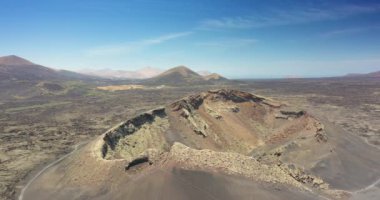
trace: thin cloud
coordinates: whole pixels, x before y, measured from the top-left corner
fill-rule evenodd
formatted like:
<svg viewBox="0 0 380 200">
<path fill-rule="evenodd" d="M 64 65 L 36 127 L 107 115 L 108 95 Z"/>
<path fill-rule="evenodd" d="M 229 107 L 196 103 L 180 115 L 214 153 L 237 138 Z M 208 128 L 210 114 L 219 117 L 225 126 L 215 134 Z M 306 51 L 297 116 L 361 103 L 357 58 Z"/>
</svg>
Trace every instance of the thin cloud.
<svg viewBox="0 0 380 200">
<path fill-rule="evenodd" d="M 236 48 L 246 47 L 254 45 L 258 41 L 255 39 L 222 39 L 218 41 L 202 42 L 195 44 L 198 46 L 216 48 L 221 48 L 225 49 Z"/>
<path fill-rule="evenodd" d="M 322 33 L 321 36 L 321 37 L 326 38 L 331 38 L 340 36 L 345 35 L 351 35 L 366 32 L 374 30 L 379 30 L 380 28 L 380 26 L 367 26 L 365 27 L 359 27 L 349 28 L 334 30 Z"/>
<path fill-rule="evenodd" d="M 97 56 L 118 55 L 122 55 L 130 53 L 139 51 L 150 46 L 158 45 L 169 41 L 172 40 L 187 36 L 193 33 L 194 32 L 181 32 L 179 33 L 173 33 L 165 35 L 160 36 L 155 38 L 147 39 L 139 41 L 133 42 L 129 42 L 121 44 L 101 46 L 92 48 L 85 51 L 85 55 L 90 56 Z"/>
<path fill-rule="evenodd" d="M 266 12 L 270 14 L 241 17 L 227 17 L 219 19 L 208 19 L 201 22 L 199 28 L 202 29 L 245 29 L 266 27 L 271 26 L 275 26 L 296 24 L 300 24 L 312 22 L 343 19 L 352 16 L 380 12 L 380 4 L 374 5 L 360 6 L 354 5 L 348 5 L 331 9 L 310 8 L 302 11 L 296 10 L 287 11 L 279 10 L 274 10 Z"/>
<path fill-rule="evenodd" d="M 175 33 L 162 36 L 152 39 L 145 40 L 141 43 L 144 43 L 146 45 L 151 45 L 158 44 L 171 40 L 176 39 L 178 38 L 187 36 L 193 33 L 194 32 L 183 32 L 179 33 Z"/>
</svg>

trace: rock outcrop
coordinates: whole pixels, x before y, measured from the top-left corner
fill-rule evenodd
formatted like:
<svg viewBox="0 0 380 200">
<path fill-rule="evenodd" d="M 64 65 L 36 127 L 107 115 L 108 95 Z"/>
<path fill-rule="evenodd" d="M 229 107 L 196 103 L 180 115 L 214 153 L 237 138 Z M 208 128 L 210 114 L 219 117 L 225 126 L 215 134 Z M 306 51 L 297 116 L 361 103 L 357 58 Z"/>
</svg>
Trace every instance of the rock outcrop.
<svg viewBox="0 0 380 200">
<path fill-rule="evenodd" d="M 213 170 L 217 169 L 225 173 L 233 175 L 240 175 L 254 179 L 258 181 L 263 181 L 267 182 L 288 184 L 302 189 L 306 189 L 303 185 L 293 178 L 279 167 L 277 166 L 269 166 L 261 163 L 254 159 L 254 158 L 237 153 L 229 152 L 217 152 L 206 149 L 200 150 L 196 150 L 179 143 L 175 143 L 172 147 L 170 153 L 170 158 L 182 164 L 184 168 L 193 170 L 196 169 Z"/>
<path fill-rule="evenodd" d="M 115 149 L 118 144 L 120 139 L 137 132 L 137 131 L 143 127 L 143 125 L 149 124 L 154 122 L 157 118 L 165 118 L 166 114 L 165 112 L 165 108 L 158 108 L 139 115 L 134 118 L 131 119 L 124 122 L 112 129 L 106 132 L 103 138 L 104 142 L 103 146 L 102 147 L 102 156 L 105 158 L 109 150 L 115 150 Z"/>
</svg>

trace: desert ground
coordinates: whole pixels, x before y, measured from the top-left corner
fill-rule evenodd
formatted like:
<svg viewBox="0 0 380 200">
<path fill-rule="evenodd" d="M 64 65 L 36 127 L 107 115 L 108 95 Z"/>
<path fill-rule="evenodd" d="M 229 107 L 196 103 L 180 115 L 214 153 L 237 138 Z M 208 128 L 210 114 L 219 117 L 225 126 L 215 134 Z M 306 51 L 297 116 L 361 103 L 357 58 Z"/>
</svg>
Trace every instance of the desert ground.
<svg viewBox="0 0 380 200">
<path fill-rule="evenodd" d="M 352 140 L 341 144 L 348 150 L 358 147 L 358 145 L 349 146 L 349 144 L 358 144 L 366 152 L 367 145 L 371 152 L 368 156 L 380 156 L 380 79 L 372 78 L 332 78 L 330 79 L 290 79 L 268 80 L 244 80 L 225 85 L 188 85 L 175 87 L 147 88 L 140 87 L 133 89 L 108 91 L 96 88 L 100 87 L 130 84 L 120 81 L 57 81 L 35 82 L 31 81 L 7 82 L 1 82 L 0 107 L 0 193 L 1 199 L 16 199 L 27 182 L 46 166 L 52 162 L 72 151 L 77 145 L 92 141 L 107 130 L 125 120 L 143 112 L 171 103 L 188 95 L 214 89 L 227 88 L 245 91 L 275 99 L 308 111 L 317 118 L 337 126 L 342 131 L 353 135 Z M 243 194 L 267 197 L 274 187 L 278 194 L 273 196 L 293 197 L 297 191 L 279 186 L 252 183 L 240 177 L 172 168 L 167 167 L 169 175 L 157 170 L 152 172 L 158 178 L 152 179 L 148 176 L 141 177 L 138 181 L 144 189 L 154 185 L 153 191 L 171 191 L 173 187 L 157 187 L 163 183 L 178 187 L 173 196 L 174 199 L 183 197 L 198 198 L 195 194 L 201 188 L 206 188 L 203 192 L 212 197 L 205 199 L 228 199 L 229 195 Z M 330 180 L 334 187 L 360 191 L 351 198 L 360 199 L 373 199 L 379 195 L 380 184 L 376 181 L 380 176 L 360 179 L 361 174 L 355 174 L 355 168 L 348 168 L 345 173 L 352 173 L 351 179 L 358 179 L 358 185 L 345 184 L 345 179 Z M 130 198 L 144 198 L 144 191 L 131 190 Z M 306 193 L 296 195 L 300 199 L 310 199 L 319 197 Z M 238 187 L 225 194 L 214 192 L 230 187 Z M 322 170 L 314 169 L 317 174 L 328 179 L 329 175 Z M 371 168 L 376 175 L 380 173 L 375 162 Z M 100 191 L 99 196 L 105 199 L 108 197 L 106 191 Z M 261 188 L 262 193 L 255 194 L 253 188 Z M 210 183 L 220 183 L 212 188 L 205 187 Z M 61 163 L 69 163 L 72 158 L 66 158 Z M 165 199 L 168 193 L 162 192 L 161 198 Z M 180 181 L 184 179 L 189 180 L 191 185 Z M 58 165 L 49 170 L 60 170 Z M 334 138 L 335 142 L 339 143 L 339 138 Z M 334 162 L 329 162 L 324 165 L 334 164 Z"/>
<path fill-rule="evenodd" d="M 380 200 L 380 0 L 264 0 L 221 0 L 208 2 L 200 0 L 175 1 L 169 0 L 154 0 L 104 1 L 100 0 L 30 1 L 8 1 L 0 3 L 0 200 L 279 200 Z"/>
</svg>

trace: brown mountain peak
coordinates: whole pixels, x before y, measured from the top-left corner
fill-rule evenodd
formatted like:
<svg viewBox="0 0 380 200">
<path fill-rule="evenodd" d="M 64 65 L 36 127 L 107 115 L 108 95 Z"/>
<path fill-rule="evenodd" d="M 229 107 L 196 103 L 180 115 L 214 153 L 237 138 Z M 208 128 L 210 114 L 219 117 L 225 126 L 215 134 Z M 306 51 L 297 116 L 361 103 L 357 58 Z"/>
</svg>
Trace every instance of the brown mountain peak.
<svg viewBox="0 0 380 200">
<path fill-rule="evenodd" d="M 5 65 L 35 65 L 34 63 L 30 62 L 30 61 L 15 55 L 8 55 L 10 56 L 6 56 L 0 57 L 0 64 Z"/>
</svg>

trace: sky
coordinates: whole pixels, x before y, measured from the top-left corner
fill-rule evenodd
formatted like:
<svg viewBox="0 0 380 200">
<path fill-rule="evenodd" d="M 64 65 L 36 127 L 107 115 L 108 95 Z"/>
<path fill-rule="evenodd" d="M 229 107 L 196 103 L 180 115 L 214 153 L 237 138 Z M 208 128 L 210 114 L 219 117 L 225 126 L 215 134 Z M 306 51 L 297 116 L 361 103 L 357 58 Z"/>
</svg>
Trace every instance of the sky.
<svg viewBox="0 0 380 200">
<path fill-rule="evenodd" d="M 104 69 L 135 70 L 146 67 L 166 69 L 180 65 L 185 65 L 196 71 L 205 70 L 219 73 L 230 78 L 267 78 L 335 76 L 350 73 L 364 73 L 380 70 L 380 1 L 366 0 L 223 0 L 102 0 L 0 0 L 0 56 L 9 55 L 18 55 L 39 64 L 55 68 L 77 71 L 85 69 Z"/>
</svg>

